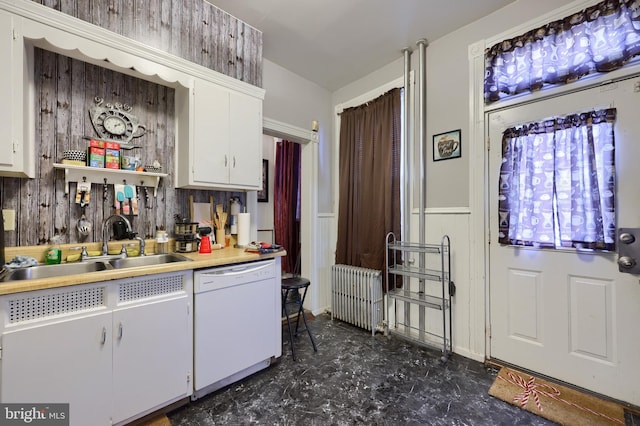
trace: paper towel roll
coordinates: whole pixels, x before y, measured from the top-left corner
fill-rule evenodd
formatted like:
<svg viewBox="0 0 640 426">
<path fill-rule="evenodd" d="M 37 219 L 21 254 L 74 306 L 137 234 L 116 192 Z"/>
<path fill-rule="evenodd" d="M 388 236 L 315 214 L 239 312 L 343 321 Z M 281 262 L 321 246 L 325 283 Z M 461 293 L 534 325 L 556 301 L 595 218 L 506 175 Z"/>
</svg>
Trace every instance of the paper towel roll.
<svg viewBox="0 0 640 426">
<path fill-rule="evenodd" d="M 250 243 L 249 239 L 250 229 L 250 213 L 238 213 L 237 236 L 237 245 L 241 247 L 248 245 Z"/>
</svg>

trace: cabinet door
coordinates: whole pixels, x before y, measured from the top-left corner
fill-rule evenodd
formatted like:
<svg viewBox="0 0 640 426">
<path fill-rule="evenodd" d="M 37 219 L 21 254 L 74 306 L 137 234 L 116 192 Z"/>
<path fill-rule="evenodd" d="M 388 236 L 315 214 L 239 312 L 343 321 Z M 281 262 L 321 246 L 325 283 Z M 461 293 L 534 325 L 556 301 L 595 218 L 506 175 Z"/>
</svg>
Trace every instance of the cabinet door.
<svg viewBox="0 0 640 426">
<path fill-rule="evenodd" d="M 230 138 L 231 142 L 229 150 L 230 164 L 229 180 L 231 184 L 257 189 L 261 188 L 262 146 L 262 100 L 239 93 L 230 93 Z"/>
<path fill-rule="evenodd" d="M 197 79 L 194 90 L 194 119 L 193 124 L 194 128 L 192 153 L 193 179 L 195 185 L 229 184 L 229 142 L 230 138 L 229 123 L 229 91 L 216 85 Z"/>
<path fill-rule="evenodd" d="M 121 422 L 139 414 L 159 407 L 189 394 L 191 363 L 188 299 L 186 295 L 179 297 L 115 310 L 113 316 L 114 350 L 113 348 L 114 423 Z"/>
<path fill-rule="evenodd" d="M 13 103 L 12 70 L 12 66 L 4 66 L 0 68 L 0 99 L 4 99 L 0 104 L 0 128 L 4 129 L 0 137 L 0 167 L 4 168 L 12 165 L 14 161 L 13 147 L 14 137 L 12 130 L 13 124 L 13 120 L 12 113 L 14 108 Z M 7 58 L 11 61 L 14 42 L 13 41 L 13 21 L 11 15 L 4 12 L 0 12 L 0 57 Z"/>
<path fill-rule="evenodd" d="M 24 88 L 23 77 L 24 45 L 19 26 L 20 18 L 5 12 L 0 12 L 0 57 L 7 61 L 0 69 L 0 118 L 0 127 L 3 131 L 0 135 L 0 176 L 35 177 L 34 159 L 28 157 L 34 153 L 27 145 L 28 141 L 23 132 L 23 92 Z"/>
<path fill-rule="evenodd" d="M 112 394 L 111 379 L 112 364 L 111 330 L 111 313 L 109 312 L 2 333 L 1 381 L 0 400 L 4 403 L 70 403 L 70 425 L 111 425 Z"/>
</svg>

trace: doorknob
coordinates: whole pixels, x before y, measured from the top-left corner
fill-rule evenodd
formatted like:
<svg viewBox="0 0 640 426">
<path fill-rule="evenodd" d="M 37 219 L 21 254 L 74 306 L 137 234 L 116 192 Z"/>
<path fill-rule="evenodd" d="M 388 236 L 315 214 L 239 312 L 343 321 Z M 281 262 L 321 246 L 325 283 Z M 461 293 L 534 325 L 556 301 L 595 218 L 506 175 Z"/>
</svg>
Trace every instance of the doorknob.
<svg viewBox="0 0 640 426">
<path fill-rule="evenodd" d="M 618 259 L 618 263 L 620 267 L 625 269 L 629 269 L 633 268 L 636 264 L 636 261 L 632 258 L 628 256 L 623 256 Z"/>
<path fill-rule="evenodd" d="M 620 228 L 618 231 L 618 260 L 617 260 L 619 272 L 635 274 L 640 274 L 640 266 L 638 263 L 637 259 L 640 259 L 640 243 L 634 235 L 640 235 L 640 228 Z"/>
<path fill-rule="evenodd" d="M 619 240 L 623 243 L 628 244 L 632 244 L 634 241 L 635 243 L 635 238 L 633 234 L 626 232 L 622 232 L 619 236 Z"/>
</svg>

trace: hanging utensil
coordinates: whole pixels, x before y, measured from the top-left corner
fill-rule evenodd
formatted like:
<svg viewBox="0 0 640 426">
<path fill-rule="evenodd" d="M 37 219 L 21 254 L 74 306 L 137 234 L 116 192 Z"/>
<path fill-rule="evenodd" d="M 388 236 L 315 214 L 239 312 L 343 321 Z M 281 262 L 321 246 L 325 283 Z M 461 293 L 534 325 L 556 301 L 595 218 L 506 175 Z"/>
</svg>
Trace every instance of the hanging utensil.
<svg viewBox="0 0 640 426">
<path fill-rule="evenodd" d="M 136 191 L 135 196 L 136 200 L 136 204 L 138 207 L 139 209 L 140 203 L 140 199 L 142 191 L 143 186 L 136 186 Z"/>
<path fill-rule="evenodd" d="M 83 213 L 78 221 L 77 225 L 77 229 L 79 233 L 83 236 L 87 236 L 91 234 L 92 228 L 92 223 L 88 220 L 87 219 L 84 213 Z"/>
<path fill-rule="evenodd" d="M 104 178 L 103 189 L 103 200 L 102 206 L 103 212 L 106 211 L 106 203 L 108 196 L 107 191 L 108 193 L 108 187 L 107 178 Z"/>
<path fill-rule="evenodd" d="M 134 212 L 132 201 L 134 197 L 134 192 L 131 186 L 125 184 L 124 189 L 124 194 L 128 201 L 129 209 L 129 213 L 130 219 L 132 219 Z"/>
<path fill-rule="evenodd" d="M 81 216 L 77 223 L 77 229 L 80 235 L 83 236 L 87 236 L 91 234 L 92 228 L 92 223 L 86 218 L 84 205 L 82 205 L 81 214 Z"/>
<path fill-rule="evenodd" d="M 80 196 L 80 205 L 83 210 L 86 204 L 85 199 L 86 195 L 86 191 L 82 190 Z"/>
<path fill-rule="evenodd" d="M 116 198 L 119 203 L 119 212 L 120 214 L 124 214 L 124 199 L 125 201 L 124 193 L 121 191 L 117 191 Z"/>
<path fill-rule="evenodd" d="M 145 205 L 146 205 L 148 209 L 152 209 L 152 202 L 150 197 L 149 196 L 148 187 L 146 186 L 144 186 L 145 198 Z"/>
</svg>

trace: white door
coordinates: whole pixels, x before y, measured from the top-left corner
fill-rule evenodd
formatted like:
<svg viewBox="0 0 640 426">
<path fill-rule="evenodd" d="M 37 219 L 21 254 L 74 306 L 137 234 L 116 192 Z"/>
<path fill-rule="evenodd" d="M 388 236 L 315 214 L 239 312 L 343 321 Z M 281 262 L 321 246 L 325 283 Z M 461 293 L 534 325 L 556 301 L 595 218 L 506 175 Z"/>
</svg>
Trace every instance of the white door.
<svg viewBox="0 0 640 426">
<path fill-rule="evenodd" d="M 501 246 L 497 243 L 498 227 L 498 177 L 500 168 L 502 133 L 506 128 L 547 118 L 600 108 L 616 107 L 615 142 L 617 227 L 640 227 L 640 119 L 638 115 L 640 92 L 634 91 L 634 84 L 640 82 L 637 78 L 562 96 L 488 113 L 490 145 L 489 173 L 490 181 L 490 265 L 489 278 L 491 335 L 490 358 L 504 361 L 636 405 L 640 405 L 640 287 L 639 276 L 618 272 L 616 253 L 579 253 L 574 250 L 547 250 Z"/>
</svg>

